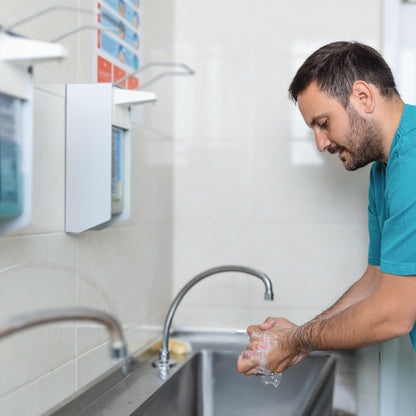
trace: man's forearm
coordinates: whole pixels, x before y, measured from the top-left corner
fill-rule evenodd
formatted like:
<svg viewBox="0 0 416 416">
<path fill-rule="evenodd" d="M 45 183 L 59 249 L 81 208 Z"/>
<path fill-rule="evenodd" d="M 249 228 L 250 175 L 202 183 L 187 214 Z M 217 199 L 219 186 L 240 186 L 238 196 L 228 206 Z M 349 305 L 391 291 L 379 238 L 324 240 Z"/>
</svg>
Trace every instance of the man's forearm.
<svg viewBox="0 0 416 416">
<path fill-rule="evenodd" d="M 305 324 L 297 328 L 287 340 L 291 344 L 291 348 L 308 353 L 314 350 L 354 349 L 363 347 L 381 341 L 375 337 L 370 337 L 371 341 L 368 340 L 370 335 L 365 329 L 365 327 L 361 321 L 361 328 L 357 328 L 357 315 L 363 313 L 368 313 L 364 310 L 360 311 L 362 302 L 358 302 L 336 314 L 326 317 L 322 314 Z"/>
<path fill-rule="evenodd" d="M 340 340 L 340 345 L 344 345 L 347 338 L 351 343 L 351 338 L 348 333 L 351 326 L 350 321 L 354 322 L 354 316 L 357 312 L 357 307 L 353 308 L 353 305 L 358 305 L 374 293 L 380 282 L 381 273 L 378 266 L 369 265 L 364 275 L 345 292 L 336 303 L 307 323 L 297 328 L 291 338 L 291 342 L 305 352 L 311 351 L 315 349 L 334 349 L 333 343 L 336 339 Z M 324 333 L 329 333 L 333 335 L 328 339 L 324 339 Z M 345 334 L 345 340 L 343 339 Z"/>
<path fill-rule="evenodd" d="M 238 370 L 247 375 L 258 374 L 259 360 L 253 351 L 263 357 L 264 351 L 265 335 L 272 348 L 267 353 L 268 364 L 267 369 L 273 372 L 282 372 L 299 361 L 312 350 L 333 350 L 354 349 L 367 346 L 403 335 L 411 331 L 416 321 L 416 276 L 403 276 L 381 273 L 377 267 L 370 265 L 363 279 L 352 286 L 340 300 L 329 310 L 303 325 L 299 327 L 282 318 L 269 318 L 267 325 L 253 326 L 249 327 L 247 332 L 250 336 L 250 342 L 246 351 L 240 357 L 238 363 Z"/>
<path fill-rule="evenodd" d="M 403 335 L 411 330 L 416 317 L 416 307 L 414 306 L 416 298 L 416 280 L 412 277 L 404 277 L 388 275 L 380 276 L 380 280 L 371 294 L 363 299 L 350 305 L 336 313 L 335 308 L 326 316 L 322 314 L 305 324 L 293 330 L 287 339 L 288 347 L 298 351 L 307 352 L 314 350 L 353 349 L 363 347 Z"/>
</svg>

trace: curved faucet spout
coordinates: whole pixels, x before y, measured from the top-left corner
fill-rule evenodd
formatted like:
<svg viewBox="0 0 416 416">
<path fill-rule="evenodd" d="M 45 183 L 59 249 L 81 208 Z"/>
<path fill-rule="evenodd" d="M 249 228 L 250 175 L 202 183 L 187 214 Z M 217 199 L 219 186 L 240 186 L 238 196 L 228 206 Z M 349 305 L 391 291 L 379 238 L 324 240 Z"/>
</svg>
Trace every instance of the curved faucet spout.
<svg viewBox="0 0 416 416">
<path fill-rule="evenodd" d="M 274 297 L 273 292 L 272 283 L 269 277 L 264 273 L 248 267 L 232 265 L 228 265 L 211 268 L 199 274 L 189 281 L 180 291 L 172 303 L 169 310 L 165 321 L 163 333 L 162 346 L 159 353 L 159 361 L 152 363 L 156 367 L 163 367 L 175 365 L 175 361 L 169 360 L 169 347 L 168 349 L 170 328 L 174 315 L 179 304 L 187 292 L 196 284 L 207 277 L 217 274 L 227 272 L 238 272 L 254 276 L 262 280 L 265 286 L 265 294 L 264 296 L 265 300 L 272 301 Z"/>
<path fill-rule="evenodd" d="M 13 317 L 4 323 L 0 325 L 0 339 L 11 335 L 17 332 L 36 326 L 53 322 L 77 320 L 96 321 L 106 326 L 109 332 L 111 340 L 111 354 L 112 358 L 120 359 L 127 357 L 127 345 L 124 337 L 122 328 L 118 321 L 111 315 L 106 312 L 94 309 L 77 307 L 70 307 L 66 308 L 62 308 L 43 310 Z"/>
</svg>

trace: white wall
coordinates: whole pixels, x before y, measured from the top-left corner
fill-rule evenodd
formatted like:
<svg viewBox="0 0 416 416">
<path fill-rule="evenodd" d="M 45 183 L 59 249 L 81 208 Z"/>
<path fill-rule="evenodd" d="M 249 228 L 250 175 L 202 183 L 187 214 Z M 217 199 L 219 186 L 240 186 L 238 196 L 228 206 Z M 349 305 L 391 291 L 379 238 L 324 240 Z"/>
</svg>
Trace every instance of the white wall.
<svg viewBox="0 0 416 416">
<path fill-rule="evenodd" d="M 347 174 L 338 161 L 313 149 L 313 137 L 303 124 L 295 106 L 287 99 L 287 88 L 298 66 L 311 52 L 324 43 L 340 39 L 357 40 L 381 47 L 381 1 L 334 1 L 216 0 L 142 0 L 142 63 L 157 60 L 184 62 L 196 69 L 196 77 L 165 78 L 154 86 L 160 102 L 135 116 L 133 144 L 133 204 L 131 221 L 109 230 L 68 237 L 64 232 L 64 97 L 62 85 L 67 82 L 87 81 L 91 74 L 91 36 L 84 32 L 63 42 L 72 56 L 64 62 L 36 68 L 34 206 L 34 225 L 14 235 L 0 238 L 0 318 L 43 307 L 77 304 L 102 307 L 118 315 L 127 329 L 140 325 L 161 325 L 170 298 L 191 277 L 208 267 L 232 263 L 253 266 L 269 274 L 275 286 L 276 302 L 265 305 L 261 282 L 250 278 L 220 276 L 203 282 L 185 297 L 174 324 L 243 328 L 270 315 L 282 315 L 300 324 L 331 304 L 363 272 L 367 259 L 366 205 L 369 169 Z M 2 377 L 0 383 L 0 414 L 39 414 L 109 367 L 105 331 L 68 325 L 38 328 L 0 343 Z M 87 17 L 54 11 L 53 20 L 45 17 L 20 29 L 22 34 L 46 40 L 85 21 Z M 56 2 L 51 0 L 14 2 L 1 0 L 1 24 L 6 24 Z M 368 396 L 360 415 L 374 416 L 374 383 L 368 391 L 364 385 L 359 394 Z M 143 343 L 144 332 L 129 331 L 129 338 L 134 345 Z M 94 1 L 64 0 L 61 5 L 95 6 Z M 373 361 L 374 353 L 363 351 L 363 364 Z M 156 74 L 156 70 L 143 74 L 143 80 Z M 366 374 L 374 375 L 372 365 Z"/>
<path fill-rule="evenodd" d="M 176 325 L 245 328 L 250 324 L 262 322 L 267 316 L 283 316 L 300 325 L 330 305 L 364 272 L 367 262 L 367 214 L 368 168 L 352 173 L 346 172 L 337 158 L 319 154 L 315 147 L 312 133 L 305 127 L 296 107 L 288 98 L 287 89 L 297 69 L 307 56 L 324 43 L 339 40 L 358 40 L 380 49 L 382 4 L 379 0 L 318 1 L 234 0 L 175 0 L 175 58 L 192 66 L 196 72 L 195 79 L 181 78 L 176 80 L 174 119 L 175 134 L 174 223 L 174 287 L 177 292 L 189 279 L 206 268 L 223 264 L 241 264 L 260 269 L 271 276 L 275 290 L 275 302 L 264 302 L 261 281 L 246 276 L 232 277 L 225 274 L 202 282 L 185 297 L 175 320 Z M 360 351 L 360 379 L 371 380 L 370 384 L 359 383 L 357 413 L 368 416 L 377 414 L 377 378 L 378 349 Z"/>
<path fill-rule="evenodd" d="M 175 236 L 175 288 L 179 289 L 190 277 L 208 267 L 226 263 L 243 264 L 258 268 L 269 274 L 275 285 L 276 301 L 268 305 L 263 300 L 261 283 L 252 279 L 205 281 L 185 299 L 178 322 L 191 324 L 222 325 L 242 327 L 271 313 L 282 315 L 301 323 L 331 304 L 364 271 L 367 261 L 367 212 L 368 168 L 352 173 L 346 172 L 337 158 L 317 152 L 312 133 L 307 129 L 296 107 L 288 98 L 287 88 L 298 67 L 309 54 L 325 43 L 336 40 L 358 40 L 380 48 L 380 2 L 338 1 L 293 2 L 236 0 L 218 1 L 175 0 L 175 41 L 176 59 L 192 66 L 196 72 L 195 79 L 183 78 L 176 80 L 175 107 L 175 178 L 174 182 Z"/>
<path fill-rule="evenodd" d="M 129 221 L 107 230 L 86 232 L 79 235 L 64 234 L 65 156 L 65 82 L 92 82 L 92 31 L 83 31 L 61 42 L 68 48 L 70 55 L 64 62 L 36 66 L 34 146 L 34 216 L 32 225 L 11 235 L 0 237 L 0 322 L 14 315 L 50 307 L 77 305 L 101 308 L 115 314 L 124 325 L 131 350 L 138 348 L 155 335 L 137 328 L 162 325 L 171 295 L 172 255 L 172 185 L 173 153 L 170 108 L 172 86 L 168 81 L 158 93 L 161 102 L 134 117 L 142 121 L 133 123 L 132 138 L 132 214 Z M 108 336 L 105 330 L 92 324 L 62 324 L 36 328 L 0 341 L 0 415 L 38 415 L 95 378 L 112 365 L 108 352 Z M 92 23 L 92 16 L 69 12 L 55 11 L 37 20 L 15 29 L 21 34 L 43 40 L 49 40 L 82 24 Z M 146 19 L 148 1 L 141 5 L 143 45 L 149 44 L 155 33 L 162 48 L 159 55 L 167 60 L 172 52 L 172 28 L 170 14 L 163 20 L 159 14 L 155 24 L 154 1 Z M 95 8 L 96 1 L 0 1 L 0 24 L 7 25 L 34 12 L 56 4 Z M 164 128 L 155 131 L 149 120 L 156 119 Z M 145 47 L 141 59 L 147 59 Z M 165 9 L 170 3 L 164 0 Z"/>
</svg>

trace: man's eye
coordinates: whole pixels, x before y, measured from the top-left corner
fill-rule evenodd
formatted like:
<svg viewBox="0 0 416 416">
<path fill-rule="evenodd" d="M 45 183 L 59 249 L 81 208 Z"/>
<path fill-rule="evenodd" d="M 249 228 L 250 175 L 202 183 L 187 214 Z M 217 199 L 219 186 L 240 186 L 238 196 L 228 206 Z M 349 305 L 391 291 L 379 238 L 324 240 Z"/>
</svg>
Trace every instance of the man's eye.
<svg viewBox="0 0 416 416">
<path fill-rule="evenodd" d="M 324 129 L 328 127 L 328 122 L 326 119 L 326 121 L 320 124 L 319 123 L 319 127 Z"/>
</svg>

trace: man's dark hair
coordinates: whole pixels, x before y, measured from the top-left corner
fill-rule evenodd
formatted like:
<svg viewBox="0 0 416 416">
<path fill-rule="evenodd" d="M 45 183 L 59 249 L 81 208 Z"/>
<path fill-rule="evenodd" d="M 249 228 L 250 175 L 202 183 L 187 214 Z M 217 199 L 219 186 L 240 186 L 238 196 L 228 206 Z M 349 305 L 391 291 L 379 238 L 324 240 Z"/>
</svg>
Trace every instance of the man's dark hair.
<svg viewBox="0 0 416 416">
<path fill-rule="evenodd" d="M 366 45 L 356 42 L 347 42 L 339 41 L 323 46 L 312 54 L 303 64 L 297 72 L 289 88 L 289 95 L 296 103 L 299 94 L 305 90 L 314 80 L 320 89 L 328 95 L 338 99 L 345 109 L 349 104 L 354 82 L 360 80 L 375 85 L 383 96 L 390 98 L 398 94 L 391 70 L 381 55 L 374 49 Z"/>
</svg>

